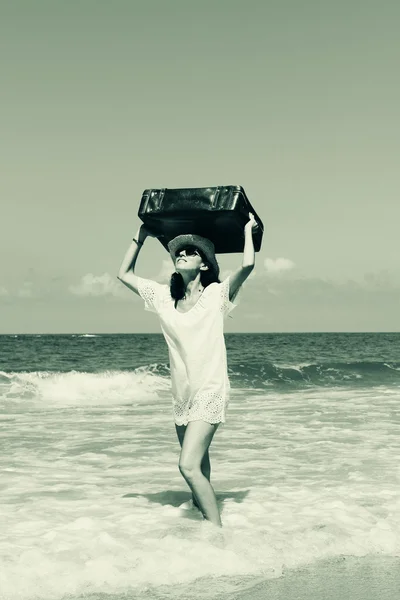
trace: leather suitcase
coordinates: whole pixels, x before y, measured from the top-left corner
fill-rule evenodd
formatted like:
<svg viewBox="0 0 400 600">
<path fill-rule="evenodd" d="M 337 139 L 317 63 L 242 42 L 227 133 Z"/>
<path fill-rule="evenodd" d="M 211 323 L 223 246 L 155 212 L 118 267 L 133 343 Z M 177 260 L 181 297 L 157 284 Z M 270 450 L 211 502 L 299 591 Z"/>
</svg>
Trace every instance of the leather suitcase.
<svg viewBox="0 0 400 600">
<path fill-rule="evenodd" d="M 253 239 L 255 251 L 260 251 L 263 232 L 263 224 L 250 203 L 243 188 L 239 186 L 219 186 L 206 188 L 156 189 L 150 189 L 144 190 L 139 208 L 138 215 L 148 229 L 157 236 L 159 240 L 166 249 L 169 241 L 178 235 L 190 233 L 206 237 L 214 243 L 216 253 L 229 253 L 242 252 L 244 247 L 244 227 L 248 220 L 248 213 L 252 212 L 259 226 L 258 230 L 253 235 Z"/>
</svg>

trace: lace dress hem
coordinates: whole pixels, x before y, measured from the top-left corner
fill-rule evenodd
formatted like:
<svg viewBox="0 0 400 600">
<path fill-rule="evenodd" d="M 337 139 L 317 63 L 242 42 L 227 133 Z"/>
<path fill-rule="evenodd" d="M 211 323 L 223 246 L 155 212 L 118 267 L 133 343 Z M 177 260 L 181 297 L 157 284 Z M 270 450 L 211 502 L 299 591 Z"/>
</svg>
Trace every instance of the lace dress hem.
<svg viewBox="0 0 400 600">
<path fill-rule="evenodd" d="M 220 393 L 212 392 L 203 392 L 196 395 L 192 401 L 173 398 L 173 414 L 176 425 L 186 425 L 191 421 L 202 420 L 211 424 L 224 423 L 225 419 L 226 410 L 229 403 L 229 397 Z"/>
</svg>

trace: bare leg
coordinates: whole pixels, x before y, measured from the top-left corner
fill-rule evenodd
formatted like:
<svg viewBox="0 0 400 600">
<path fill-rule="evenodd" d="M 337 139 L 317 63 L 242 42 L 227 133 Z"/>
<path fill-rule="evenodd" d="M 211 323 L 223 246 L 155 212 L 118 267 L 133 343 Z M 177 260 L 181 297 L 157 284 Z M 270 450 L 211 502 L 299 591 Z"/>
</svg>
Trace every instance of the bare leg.
<svg viewBox="0 0 400 600">
<path fill-rule="evenodd" d="M 201 464 L 213 438 L 215 432 L 219 424 L 211 424 L 201 420 L 193 421 L 188 424 L 184 435 L 179 463 L 179 468 L 184 478 L 190 487 L 205 518 L 218 526 L 222 526 L 218 507 L 214 491 L 208 479 L 203 473 L 201 469 Z M 204 464 L 205 470 L 207 467 L 207 460 Z"/>
<path fill-rule="evenodd" d="M 201 471 L 208 481 L 210 482 L 211 471 L 211 467 L 209 455 L 209 451 L 207 450 L 203 457 L 201 464 Z"/>
<path fill-rule="evenodd" d="M 202 459 L 201 466 L 201 471 L 208 481 L 210 482 L 211 471 L 211 467 L 209 455 L 209 450 L 207 449 Z M 182 448 L 184 438 L 187 425 L 182 425 L 180 426 L 175 424 L 176 431 L 181 448 Z M 194 505 L 199 509 L 201 509 L 193 493 L 192 494 L 192 500 Z"/>
</svg>

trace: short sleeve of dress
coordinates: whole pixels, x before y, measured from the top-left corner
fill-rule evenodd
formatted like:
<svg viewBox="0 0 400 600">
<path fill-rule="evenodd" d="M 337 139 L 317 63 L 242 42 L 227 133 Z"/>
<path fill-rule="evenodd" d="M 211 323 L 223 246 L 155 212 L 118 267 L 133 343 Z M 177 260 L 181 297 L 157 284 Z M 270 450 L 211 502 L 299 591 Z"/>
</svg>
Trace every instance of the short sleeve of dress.
<svg viewBox="0 0 400 600">
<path fill-rule="evenodd" d="M 138 277 L 138 292 L 145 302 L 145 310 L 156 313 L 158 313 L 163 302 L 165 291 L 166 286 L 158 283 L 152 280 L 147 279 Z"/>
<path fill-rule="evenodd" d="M 219 284 L 219 288 L 220 296 L 219 295 L 221 309 L 225 317 L 238 305 L 229 300 L 229 294 L 230 276 L 223 281 L 223 282 Z"/>
</svg>

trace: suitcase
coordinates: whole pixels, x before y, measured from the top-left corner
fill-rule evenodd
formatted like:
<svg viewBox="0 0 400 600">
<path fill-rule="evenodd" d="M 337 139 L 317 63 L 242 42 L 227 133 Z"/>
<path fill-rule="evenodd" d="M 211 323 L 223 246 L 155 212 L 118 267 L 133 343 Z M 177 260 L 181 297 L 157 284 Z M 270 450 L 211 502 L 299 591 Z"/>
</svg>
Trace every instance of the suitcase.
<svg viewBox="0 0 400 600">
<path fill-rule="evenodd" d="M 146 227 L 155 235 L 166 249 L 169 241 L 178 235 L 190 233 L 200 235 L 209 239 L 215 244 L 215 253 L 228 253 L 243 252 L 244 244 L 244 227 L 248 220 L 248 213 L 252 212 L 259 227 L 257 231 L 253 233 L 253 239 L 255 251 L 260 251 L 263 232 L 263 224 L 250 203 L 243 188 L 239 186 L 218 186 L 220 187 L 168 189 L 148 189 L 144 191 L 139 208 L 138 215 Z"/>
</svg>

